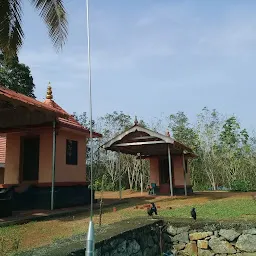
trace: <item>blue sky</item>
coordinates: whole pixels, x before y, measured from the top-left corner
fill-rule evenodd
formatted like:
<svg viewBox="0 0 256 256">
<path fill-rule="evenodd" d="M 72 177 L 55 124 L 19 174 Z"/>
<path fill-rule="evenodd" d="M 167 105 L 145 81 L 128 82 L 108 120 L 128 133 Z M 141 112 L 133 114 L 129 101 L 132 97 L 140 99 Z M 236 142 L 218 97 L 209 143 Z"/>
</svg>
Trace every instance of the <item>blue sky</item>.
<svg viewBox="0 0 256 256">
<path fill-rule="evenodd" d="M 91 24 L 91 44 L 93 100 L 93 119 L 115 110 L 138 116 L 149 122 L 155 118 L 169 115 L 178 111 L 184 111 L 193 122 L 203 107 L 214 108 L 226 115 L 235 114 L 244 126 L 252 131 L 256 126 L 255 112 L 256 76 L 256 18 L 255 13 L 256 1 L 252 0 L 217 0 L 213 1 L 197 0 L 118 0 L 90 0 Z M 68 41 L 62 52 L 57 54 L 49 40 L 46 27 L 42 21 L 28 3 L 24 5 L 24 27 L 26 38 L 22 49 L 19 55 L 20 61 L 30 66 L 36 87 L 36 95 L 40 100 L 44 98 L 48 81 L 51 81 L 56 102 L 70 113 L 88 111 L 89 107 L 88 98 L 87 65 L 86 17 L 85 0 L 65 0 L 69 21 L 69 34 Z"/>
</svg>

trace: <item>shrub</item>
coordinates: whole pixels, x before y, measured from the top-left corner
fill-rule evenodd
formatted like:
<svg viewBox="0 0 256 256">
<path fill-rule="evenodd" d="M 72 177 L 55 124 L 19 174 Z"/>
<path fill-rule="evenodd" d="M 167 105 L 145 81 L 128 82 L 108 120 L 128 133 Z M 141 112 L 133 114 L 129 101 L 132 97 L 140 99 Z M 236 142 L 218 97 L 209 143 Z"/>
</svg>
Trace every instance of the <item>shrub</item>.
<svg viewBox="0 0 256 256">
<path fill-rule="evenodd" d="M 231 184 L 231 189 L 234 191 L 247 192 L 252 190 L 252 186 L 251 186 L 250 182 L 243 180 L 234 180 Z"/>
</svg>

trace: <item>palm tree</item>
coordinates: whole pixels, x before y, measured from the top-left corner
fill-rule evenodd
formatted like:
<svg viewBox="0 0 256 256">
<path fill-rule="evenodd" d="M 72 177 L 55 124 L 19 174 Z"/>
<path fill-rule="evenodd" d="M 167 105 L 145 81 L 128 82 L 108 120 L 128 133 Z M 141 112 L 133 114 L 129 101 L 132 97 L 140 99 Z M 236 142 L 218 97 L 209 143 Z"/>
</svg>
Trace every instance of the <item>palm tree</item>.
<svg viewBox="0 0 256 256">
<path fill-rule="evenodd" d="M 16 55 L 22 45 L 24 37 L 24 33 L 22 27 L 22 5 L 23 0 L 0 0 L 0 51 L 7 55 Z M 39 15 L 42 17 L 48 28 L 49 32 L 49 36 L 51 39 L 55 48 L 59 51 L 65 43 L 67 36 L 67 24 L 66 13 L 65 9 L 63 5 L 63 0 L 29 0 L 36 10 L 39 11 Z"/>
</svg>

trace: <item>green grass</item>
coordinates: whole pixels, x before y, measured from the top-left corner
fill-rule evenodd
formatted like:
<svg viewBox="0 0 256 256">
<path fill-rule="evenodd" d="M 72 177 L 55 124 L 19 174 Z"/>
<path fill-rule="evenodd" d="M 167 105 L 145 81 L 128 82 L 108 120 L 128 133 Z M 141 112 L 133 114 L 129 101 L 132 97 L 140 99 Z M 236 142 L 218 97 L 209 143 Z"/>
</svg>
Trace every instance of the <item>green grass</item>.
<svg viewBox="0 0 256 256">
<path fill-rule="evenodd" d="M 235 199 L 231 199 L 227 200 L 227 199 L 212 201 L 206 202 L 208 203 L 196 205 L 192 206 L 196 208 L 197 216 L 198 220 L 202 219 L 203 220 L 207 219 L 208 220 L 226 220 L 230 221 L 235 220 L 256 220 L 256 202 L 250 198 L 239 198 Z M 184 207 L 173 209 L 160 211 L 161 216 L 165 217 L 180 218 L 189 218 L 190 214 L 191 206 L 184 206 Z"/>
<path fill-rule="evenodd" d="M 256 203 L 249 194 L 234 195 L 232 194 L 220 198 L 218 193 L 210 196 L 208 192 L 206 195 L 172 199 L 173 198 L 157 199 L 156 205 L 161 206 L 158 210 L 159 214 L 157 218 L 162 218 L 169 221 L 185 223 L 192 223 L 190 217 L 190 211 L 192 207 L 196 208 L 198 220 L 196 223 L 212 221 L 216 221 L 237 222 L 242 223 L 248 221 L 256 223 Z M 89 219 L 87 213 L 81 213 L 74 216 L 70 216 L 57 219 L 39 222 L 31 222 L 26 224 L 0 228 L 0 253 L 4 244 L 4 252 L 11 252 L 31 249 L 38 246 L 50 244 L 63 238 L 67 238 L 80 233 L 86 233 Z M 136 219 L 140 218 L 144 220 L 148 220 L 146 209 L 135 209 L 136 205 L 141 206 L 155 200 L 150 199 L 141 201 L 137 199 L 131 199 L 128 203 L 116 206 L 117 210 L 115 213 L 111 207 L 105 207 L 103 210 L 103 217 L 102 221 L 104 228 L 110 224 L 118 232 L 123 226 L 122 221 L 127 220 L 131 228 L 137 226 Z M 98 226 L 98 211 L 95 211 L 94 223 L 96 229 Z M 116 234 L 109 230 L 105 228 L 112 236 Z M 1 241 L 3 236 L 5 240 L 3 244 Z M 105 236 L 104 232 L 101 236 Z M 7 253 L 1 255 L 9 255 Z"/>
</svg>

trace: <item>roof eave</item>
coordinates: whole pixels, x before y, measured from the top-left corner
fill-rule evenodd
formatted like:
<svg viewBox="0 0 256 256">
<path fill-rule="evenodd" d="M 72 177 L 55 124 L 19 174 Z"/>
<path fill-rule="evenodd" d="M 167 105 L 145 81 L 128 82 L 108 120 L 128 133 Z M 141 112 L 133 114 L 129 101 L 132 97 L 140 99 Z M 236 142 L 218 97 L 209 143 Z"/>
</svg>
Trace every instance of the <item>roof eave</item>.
<svg viewBox="0 0 256 256">
<path fill-rule="evenodd" d="M 62 127 L 68 128 L 74 130 L 81 132 L 87 135 L 91 133 L 90 132 L 88 129 L 82 127 L 78 127 L 73 125 L 60 122 L 59 121 L 59 126 Z M 93 138 L 100 138 L 103 136 L 100 133 L 94 132 L 93 133 Z"/>
</svg>

